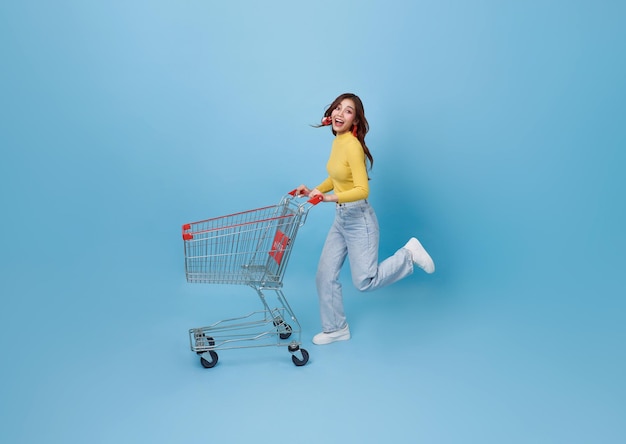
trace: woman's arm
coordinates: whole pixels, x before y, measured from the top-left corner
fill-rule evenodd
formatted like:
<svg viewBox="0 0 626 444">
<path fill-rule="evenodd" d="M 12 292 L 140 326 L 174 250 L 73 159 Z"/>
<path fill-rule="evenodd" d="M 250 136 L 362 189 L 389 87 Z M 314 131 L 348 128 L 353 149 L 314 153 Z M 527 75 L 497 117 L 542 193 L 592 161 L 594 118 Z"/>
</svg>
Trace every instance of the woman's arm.
<svg viewBox="0 0 626 444">
<path fill-rule="evenodd" d="M 338 193 L 336 192 L 338 198 L 338 202 L 342 203 L 355 201 L 368 198 L 369 192 L 369 180 L 367 172 L 364 153 L 360 144 L 356 144 L 351 146 L 349 150 L 347 150 L 347 161 L 352 177 L 352 186 L 351 188 Z"/>
</svg>

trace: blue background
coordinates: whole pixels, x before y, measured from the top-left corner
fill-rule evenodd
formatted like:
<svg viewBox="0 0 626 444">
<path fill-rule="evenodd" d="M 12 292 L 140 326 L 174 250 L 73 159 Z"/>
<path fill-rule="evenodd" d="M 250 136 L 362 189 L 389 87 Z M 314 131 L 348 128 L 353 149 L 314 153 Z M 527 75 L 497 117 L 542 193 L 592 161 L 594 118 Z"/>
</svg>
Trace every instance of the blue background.
<svg viewBox="0 0 626 444">
<path fill-rule="evenodd" d="M 23 1 L 0 5 L 1 287 L 0 441 L 5 443 L 274 442 L 541 443 L 617 443 L 626 440 L 624 256 L 626 129 L 625 2 L 613 1 L 290 1 Z M 358 293 L 344 274 L 346 304 L 353 340 L 318 348 L 309 339 L 320 330 L 313 272 L 333 211 L 332 204 L 314 208 L 300 233 L 285 278 L 285 293 L 300 320 L 311 362 L 297 369 L 283 347 L 223 352 L 216 368 L 204 370 L 188 346 L 187 329 L 257 309 L 259 302 L 251 288 L 185 283 L 180 226 L 185 222 L 271 204 L 300 183 L 314 185 L 323 179 L 332 136 L 327 129 L 313 129 L 329 102 L 347 90 L 361 95 L 371 127 L 368 142 L 375 158 L 370 195 L 381 225 L 381 256 L 390 255 L 412 235 L 419 236 L 436 261 L 435 275 L 420 273 L 370 295 Z"/>
</svg>

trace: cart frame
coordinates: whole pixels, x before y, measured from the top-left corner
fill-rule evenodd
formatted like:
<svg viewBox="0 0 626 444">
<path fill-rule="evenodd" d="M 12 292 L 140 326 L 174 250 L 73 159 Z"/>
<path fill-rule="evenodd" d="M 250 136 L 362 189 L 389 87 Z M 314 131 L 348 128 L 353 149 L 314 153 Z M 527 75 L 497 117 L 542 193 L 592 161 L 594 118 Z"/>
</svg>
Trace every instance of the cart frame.
<svg viewBox="0 0 626 444">
<path fill-rule="evenodd" d="M 298 202 L 295 189 L 284 196 L 278 204 L 182 225 L 185 259 L 185 271 L 187 282 L 194 283 L 245 285 L 254 289 L 262 304 L 262 309 L 237 317 L 221 320 L 207 326 L 189 329 L 190 349 L 200 356 L 200 362 L 206 368 L 213 368 L 218 362 L 217 350 L 275 346 L 287 346 L 295 366 L 303 366 L 309 361 L 309 354 L 301 345 L 301 325 L 282 291 L 283 278 L 299 228 L 304 225 L 309 210 L 324 199 L 321 195 L 303 202 Z M 276 295 L 276 306 L 272 307 L 265 296 L 268 291 Z"/>
</svg>

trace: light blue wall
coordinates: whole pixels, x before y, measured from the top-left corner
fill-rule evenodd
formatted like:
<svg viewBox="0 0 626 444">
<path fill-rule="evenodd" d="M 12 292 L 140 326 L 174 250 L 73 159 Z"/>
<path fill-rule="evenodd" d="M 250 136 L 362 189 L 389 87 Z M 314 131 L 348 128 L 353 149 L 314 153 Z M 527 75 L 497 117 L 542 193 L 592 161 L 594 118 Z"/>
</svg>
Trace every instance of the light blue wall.
<svg viewBox="0 0 626 444">
<path fill-rule="evenodd" d="M 2 197 L 0 345 L 4 355 L 0 390 L 1 442 L 183 442 L 217 440 L 275 442 L 276 435 L 307 442 L 363 442 L 488 443 L 621 442 L 625 436 L 624 282 L 626 125 L 625 3 L 617 1 L 281 1 L 25 1 L 0 5 L 0 193 Z M 315 208 L 301 231 L 286 277 L 286 293 L 301 320 L 312 363 L 298 370 L 278 352 L 223 355 L 217 368 L 205 371 L 187 349 L 186 328 L 257 308 L 254 296 L 238 289 L 195 286 L 183 282 L 181 223 L 269 204 L 302 182 L 313 186 L 322 179 L 332 137 L 328 129 L 311 129 L 335 96 L 348 90 L 362 97 L 371 128 L 367 140 L 375 158 L 370 194 L 381 224 L 381 256 L 390 254 L 414 234 L 424 242 L 438 265 L 434 276 L 416 275 L 371 297 L 356 293 L 345 274 L 346 306 L 355 338 L 323 349 L 308 343 L 319 327 L 313 277 L 320 246 L 333 214 L 331 205 Z"/>
</svg>

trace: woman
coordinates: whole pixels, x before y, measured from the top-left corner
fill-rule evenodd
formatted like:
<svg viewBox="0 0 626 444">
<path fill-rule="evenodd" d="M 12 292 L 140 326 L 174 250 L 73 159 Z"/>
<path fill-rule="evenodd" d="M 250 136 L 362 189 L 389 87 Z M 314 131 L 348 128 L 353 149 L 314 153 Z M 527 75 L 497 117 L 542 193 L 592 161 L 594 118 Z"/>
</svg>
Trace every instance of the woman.
<svg viewBox="0 0 626 444">
<path fill-rule="evenodd" d="M 314 336 L 313 343 L 319 345 L 350 339 L 350 332 L 344 311 L 339 275 L 346 258 L 349 258 L 352 280 L 358 291 L 370 291 L 391 284 L 411 274 L 415 264 L 428 273 L 433 273 L 435 268 L 432 259 L 416 238 L 412 238 L 393 255 L 379 264 L 378 259 L 379 229 L 375 212 L 368 202 L 369 187 L 366 160 L 373 166 L 373 158 L 365 142 L 365 136 L 369 129 L 360 97 L 347 92 L 337 97 L 325 112 L 321 126 L 332 125 L 332 132 L 335 136 L 327 165 L 328 177 L 320 184 L 311 190 L 303 184 L 297 188 L 298 194 L 310 197 L 323 194 L 323 202 L 336 202 L 336 214 L 323 248 L 316 276 L 316 285 L 319 297 L 322 332 Z"/>
</svg>

